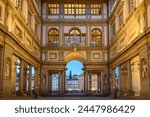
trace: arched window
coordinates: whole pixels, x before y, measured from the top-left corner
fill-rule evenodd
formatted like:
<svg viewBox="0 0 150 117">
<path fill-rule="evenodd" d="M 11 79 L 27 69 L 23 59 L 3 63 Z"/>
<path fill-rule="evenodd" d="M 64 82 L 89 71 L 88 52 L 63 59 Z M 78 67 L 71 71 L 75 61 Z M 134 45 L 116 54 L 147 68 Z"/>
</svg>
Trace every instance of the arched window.
<svg viewBox="0 0 150 117">
<path fill-rule="evenodd" d="M 102 35 L 100 30 L 98 29 L 93 29 L 91 33 L 91 46 L 102 46 Z"/>
<path fill-rule="evenodd" d="M 49 30 L 49 34 L 47 35 L 49 35 L 48 40 L 48 44 L 51 46 L 58 46 L 59 44 L 59 33 L 57 29 L 53 28 Z"/>
<path fill-rule="evenodd" d="M 77 29 L 72 29 L 70 32 L 70 36 L 69 34 L 70 38 L 70 43 L 73 44 L 79 44 L 80 42 L 80 31 Z"/>
<path fill-rule="evenodd" d="M 85 40 L 86 36 L 83 32 L 82 34 L 79 29 L 75 28 L 71 29 L 69 33 L 65 34 L 65 45 L 73 45 L 74 46 L 85 45 Z"/>
</svg>

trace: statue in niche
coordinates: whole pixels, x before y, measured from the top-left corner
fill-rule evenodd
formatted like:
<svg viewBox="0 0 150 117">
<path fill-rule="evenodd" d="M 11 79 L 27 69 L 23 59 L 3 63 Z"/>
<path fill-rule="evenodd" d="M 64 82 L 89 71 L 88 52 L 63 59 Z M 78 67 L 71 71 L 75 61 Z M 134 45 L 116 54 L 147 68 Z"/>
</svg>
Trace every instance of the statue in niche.
<svg viewBox="0 0 150 117">
<path fill-rule="evenodd" d="M 104 76 L 104 84 L 108 84 L 108 82 L 109 78 L 108 80 L 106 73 Z"/>
<path fill-rule="evenodd" d="M 8 77 L 10 76 L 10 68 L 11 64 L 10 60 L 7 60 L 6 64 L 5 65 L 5 76 Z"/>
<path fill-rule="evenodd" d="M 46 76 L 44 75 L 42 75 L 42 83 L 45 84 L 46 84 Z"/>
<path fill-rule="evenodd" d="M 147 66 L 145 58 L 144 61 L 143 59 L 141 63 L 142 71 L 142 78 L 147 78 Z"/>
</svg>

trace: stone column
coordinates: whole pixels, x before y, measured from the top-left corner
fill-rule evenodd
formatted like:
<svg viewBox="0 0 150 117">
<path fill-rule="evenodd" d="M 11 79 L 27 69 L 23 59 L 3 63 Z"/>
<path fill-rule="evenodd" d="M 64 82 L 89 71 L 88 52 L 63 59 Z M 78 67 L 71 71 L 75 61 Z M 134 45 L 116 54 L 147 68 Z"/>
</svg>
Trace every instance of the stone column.
<svg viewBox="0 0 150 117">
<path fill-rule="evenodd" d="M 58 94 L 61 95 L 61 72 L 59 72 L 58 75 L 59 75 L 58 84 Z"/>
<path fill-rule="evenodd" d="M 90 72 L 89 77 L 89 83 L 88 81 L 89 85 L 88 90 L 91 95 L 92 91 L 92 74 Z"/>
<path fill-rule="evenodd" d="M 59 95 L 63 95 L 64 94 L 65 86 L 65 73 L 66 72 L 62 71 L 60 72 L 59 73 L 59 81 L 58 79 L 59 83 L 59 87 L 58 92 Z"/>
<path fill-rule="evenodd" d="M 66 80 L 65 75 L 65 71 L 63 71 L 62 74 L 62 85 L 63 95 L 65 91 L 65 78 Z"/>
<path fill-rule="evenodd" d="M 34 90 L 37 91 L 37 94 L 39 90 L 38 83 L 38 70 L 39 69 L 35 68 L 35 72 L 34 81 Z"/>
<path fill-rule="evenodd" d="M 66 86 L 66 72 L 65 69 L 63 75 L 64 73 L 64 92 L 65 94 Z"/>
<path fill-rule="evenodd" d="M 23 83 L 24 69 L 24 61 L 25 60 L 21 59 L 20 67 L 20 71 L 19 84 L 19 88 L 18 95 L 23 95 Z"/>
<path fill-rule="evenodd" d="M 11 79 L 12 85 L 12 93 L 15 94 L 16 94 L 16 66 L 18 58 L 15 56 L 13 56 L 12 59 L 12 63 L 11 72 L 12 70 L 11 74 L 11 78 L 12 80 Z"/>
<path fill-rule="evenodd" d="M 49 76 L 49 72 L 47 71 L 45 72 L 46 76 L 46 87 L 45 92 L 48 93 L 49 93 L 48 89 L 49 85 L 48 87 L 49 84 L 48 82 Z"/>
<path fill-rule="evenodd" d="M 113 94 L 114 89 L 116 86 L 116 79 L 115 72 L 115 68 L 111 68 L 111 94 Z"/>
<path fill-rule="evenodd" d="M 103 79 L 104 76 L 102 71 L 101 73 L 101 94 L 103 94 L 104 86 L 104 77 Z"/>
<path fill-rule="evenodd" d="M 120 65 L 119 68 L 119 78 L 120 82 L 119 80 L 120 90 L 124 91 L 123 90 L 124 88 L 124 84 L 123 71 L 123 65 Z"/>
<path fill-rule="evenodd" d="M 86 70 L 84 73 L 84 91 L 86 95 L 88 92 L 88 72 Z"/>
<path fill-rule="evenodd" d="M 49 93 L 52 94 L 52 75 L 53 74 L 49 73 L 48 84 Z"/>
<path fill-rule="evenodd" d="M 32 93 L 32 65 L 29 65 L 29 71 L 28 84 L 28 94 L 31 95 Z"/>
<path fill-rule="evenodd" d="M 127 74 L 128 80 L 127 85 L 128 83 L 127 90 L 132 90 L 132 81 L 131 68 L 131 61 L 127 61 L 127 72 L 128 76 Z"/>
<path fill-rule="evenodd" d="M 24 93 L 26 93 L 27 87 L 27 63 L 24 63 L 24 68 L 23 73 L 24 71 L 23 76 L 23 89 Z"/>
<path fill-rule="evenodd" d="M 101 90 L 101 83 L 100 85 L 101 81 L 101 77 L 100 74 L 101 73 L 97 74 L 97 93 L 99 94 Z"/>
<path fill-rule="evenodd" d="M 121 73 L 122 75 L 121 70 L 121 66 L 117 66 L 119 67 L 119 90 L 122 90 L 122 84 L 121 86 L 122 80 L 122 78 Z"/>
<path fill-rule="evenodd" d="M 64 40 L 62 35 L 65 34 L 61 31 L 63 31 L 61 26 L 59 26 L 60 33 L 59 34 L 59 40 L 60 38 L 59 42 L 59 46 L 62 46 L 63 44 L 63 40 Z"/>
</svg>

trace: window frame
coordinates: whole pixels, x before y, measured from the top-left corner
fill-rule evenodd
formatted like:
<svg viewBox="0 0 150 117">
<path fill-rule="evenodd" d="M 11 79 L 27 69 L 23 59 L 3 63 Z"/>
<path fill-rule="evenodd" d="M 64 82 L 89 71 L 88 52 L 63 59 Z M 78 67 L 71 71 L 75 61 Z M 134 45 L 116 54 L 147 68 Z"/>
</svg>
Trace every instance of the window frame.
<svg viewBox="0 0 150 117">
<path fill-rule="evenodd" d="M 91 46 L 96 47 L 102 47 L 102 31 L 100 29 L 96 28 L 95 28 L 91 31 L 91 43 L 90 41 Z M 95 31 L 96 31 L 100 33 L 98 34 L 97 32 L 97 35 Z M 92 42 L 95 42 L 94 45 Z M 99 44 L 98 42 L 99 40 Z"/>
<path fill-rule="evenodd" d="M 118 20 L 119 28 L 122 24 L 123 26 L 124 20 L 124 16 L 123 11 L 122 9 L 118 16 Z"/>
<path fill-rule="evenodd" d="M 53 4 L 49 3 L 48 6 L 48 15 L 59 15 L 60 13 L 60 4 Z"/>
<path fill-rule="evenodd" d="M 91 4 L 90 7 L 90 14 L 93 15 L 101 15 L 102 13 L 102 8 L 101 4 Z"/>
<path fill-rule="evenodd" d="M 69 32 L 70 33 L 65 33 L 64 36 L 65 37 L 64 40 L 65 45 L 70 46 L 79 46 L 80 45 L 85 46 L 86 44 L 86 34 L 85 33 L 81 33 L 80 29 L 76 28 L 72 28 Z M 78 32 L 79 33 L 75 33 L 75 31 Z M 75 38 L 77 40 L 74 40 L 74 36 Z M 74 33 L 71 32 L 73 32 L 74 30 Z"/>
<path fill-rule="evenodd" d="M 85 15 L 86 13 L 86 4 L 64 4 L 64 15 Z"/>
<path fill-rule="evenodd" d="M 31 25 L 32 25 L 32 15 L 31 11 L 28 10 L 27 21 L 28 19 L 28 24 Z M 30 16 L 30 17 L 29 18 L 29 16 Z"/>
<path fill-rule="evenodd" d="M 50 30 L 49 28 L 48 35 L 48 45 L 53 46 L 59 46 L 60 42 L 59 37 L 59 32 L 57 28 L 51 28 Z M 53 34 L 50 34 L 51 31 L 54 31 L 52 32 Z M 56 32 L 56 34 L 54 34 L 54 32 L 55 30 Z M 54 39 L 55 37 L 56 39 L 57 40 Z M 56 43 L 53 42 L 56 41 Z"/>
</svg>

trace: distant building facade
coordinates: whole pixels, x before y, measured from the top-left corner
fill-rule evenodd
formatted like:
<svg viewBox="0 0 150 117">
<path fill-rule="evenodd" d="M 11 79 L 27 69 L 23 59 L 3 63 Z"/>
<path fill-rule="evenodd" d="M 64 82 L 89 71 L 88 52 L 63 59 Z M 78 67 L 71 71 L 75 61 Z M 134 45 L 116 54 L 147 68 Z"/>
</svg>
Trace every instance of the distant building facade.
<svg viewBox="0 0 150 117">
<path fill-rule="evenodd" d="M 74 76 L 70 79 L 66 79 L 66 84 L 65 82 L 66 90 L 67 91 L 74 91 L 83 92 L 84 90 L 84 75 L 75 75 L 77 74 L 73 75 Z"/>
</svg>

